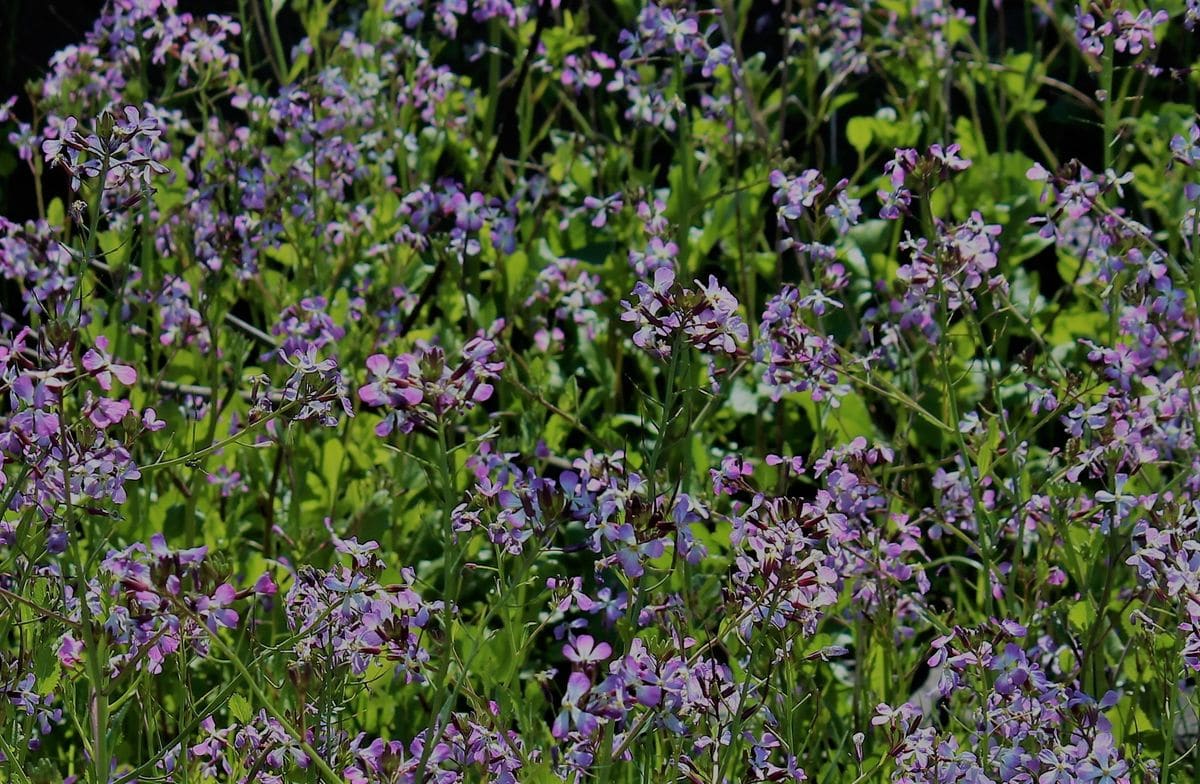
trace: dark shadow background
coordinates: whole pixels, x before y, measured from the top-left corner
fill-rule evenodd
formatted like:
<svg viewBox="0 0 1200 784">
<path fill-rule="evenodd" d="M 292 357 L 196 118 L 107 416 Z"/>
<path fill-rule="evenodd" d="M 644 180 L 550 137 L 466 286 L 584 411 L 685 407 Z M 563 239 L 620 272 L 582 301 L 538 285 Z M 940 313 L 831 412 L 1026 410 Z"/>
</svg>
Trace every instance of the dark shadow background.
<svg viewBox="0 0 1200 784">
<path fill-rule="evenodd" d="M 103 0 L 0 0 L 0 94 L 6 96 L 22 92 L 24 82 L 41 74 L 53 52 L 71 44 L 81 42 L 104 6 Z M 218 13 L 237 14 L 237 0 L 179 0 L 179 10 L 194 13 Z"/>
<path fill-rule="evenodd" d="M 28 118 L 30 108 L 25 95 L 25 84 L 44 75 L 52 54 L 65 47 L 83 42 L 105 5 L 104 0 L 0 0 L 0 103 L 15 95 L 20 97 L 14 111 L 20 118 Z M 0 125 L 0 214 L 14 221 L 21 221 L 35 217 L 32 178 L 25 166 L 14 159 L 4 137 L 10 127 Z M 196 14 L 215 13 L 238 14 L 238 0 L 179 0 L 179 11 Z"/>
<path fill-rule="evenodd" d="M 0 3 L 0 94 L 6 96 L 22 93 L 24 83 L 42 72 L 52 54 L 60 48 L 81 40 L 104 4 L 99 0 L 6 0 Z"/>
<path fill-rule="evenodd" d="M 59 49 L 82 40 L 102 7 L 102 0 L 0 0 L 0 101 L 7 101 L 10 96 L 21 96 L 14 111 L 20 117 L 28 117 L 29 104 L 25 97 L 25 83 L 43 74 L 50 58 Z M 0 214 L 18 222 L 34 217 L 33 181 L 28 171 L 13 155 L 6 138 L 0 137 Z M 5 136 L 10 127 L 6 123 L 0 130 Z"/>
<path fill-rule="evenodd" d="M 14 113 L 27 119 L 30 113 L 24 87 L 28 81 L 42 76 L 52 55 L 64 47 L 83 41 L 105 5 L 105 0 L 0 0 L 0 103 L 15 95 L 20 97 Z M 1094 169 L 1100 169 L 1103 155 L 1098 133 L 1086 133 L 1087 124 L 1080 125 L 1080 109 L 1059 95 L 1042 90 L 1050 105 L 1038 118 L 1040 132 L 1063 159 L 1078 158 Z M 33 181 L 25 166 L 19 164 L 4 138 L 11 126 L 0 124 L 0 214 L 17 221 L 34 217 Z M 990 46 L 994 58 L 1000 50 L 1032 51 L 1051 42 L 1027 39 L 1023 23 L 1024 9 L 1021 3 L 1005 3 L 998 9 L 988 2 Z M 747 38 L 754 38 L 751 47 L 763 51 L 767 59 L 764 68 L 770 69 L 782 50 L 764 31 L 779 29 L 782 8 L 771 0 L 754 0 L 750 12 L 755 21 L 748 29 Z M 1147 85 L 1154 93 L 1154 100 L 1196 102 L 1195 84 L 1164 76 Z M 841 110 L 832 133 L 844 137 L 844 122 L 857 114 L 872 114 L 883 96 L 862 89 L 852 104 Z M 178 0 L 178 11 L 195 14 L 222 13 L 238 16 L 239 0 Z M 1158 51 L 1157 63 L 1169 69 L 1192 64 L 1193 44 L 1187 35 L 1185 50 L 1179 50 L 1177 34 Z M 1070 58 L 1059 58 L 1070 63 L 1066 68 L 1059 64 L 1051 75 L 1090 94 L 1096 87 L 1094 78 Z M 296 17 L 287 11 L 280 15 L 280 31 L 287 49 L 303 36 Z M 616 38 L 619 15 L 614 7 L 611 14 L 596 14 L 594 21 L 602 38 Z M 1040 154 L 1015 126 L 1017 137 L 1009 142 L 1038 160 Z M 669 162 L 674 151 L 665 141 L 654 150 L 654 158 Z M 979 13 L 978 0 L 958 0 L 953 4 L 972 14 Z M 469 75 L 484 65 L 465 62 L 459 56 L 454 67 Z M 956 114 L 967 111 L 961 96 L 955 93 L 951 108 Z M 986 106 L 981 106 L 985 132 L 993 125 Z M 352 13 L 356 2 L 341 3 L 340 14 Z M 470 39 L 471 21 L 464 20 L 464 37 Z M 1005 39 L 997 40 L 997 29 L 1008 30 Z M 515 144 L 515 137 L 509 133 L 501 142 Z M 452 47 L 443 54 L 453 60 L 456 50 Z M 605 5 L 607 0 L 592 0 L 597 8 Z M 517 150 L 505 148 L 501 151 L 512 156 Z M 805 160 L 806 165 L 820 165 L 820 161 Z M 803 158 L 806 151 L 788 150 Z M 570 7 L 574 0 L 563 0 L 563 7 Z"/>
</svg>

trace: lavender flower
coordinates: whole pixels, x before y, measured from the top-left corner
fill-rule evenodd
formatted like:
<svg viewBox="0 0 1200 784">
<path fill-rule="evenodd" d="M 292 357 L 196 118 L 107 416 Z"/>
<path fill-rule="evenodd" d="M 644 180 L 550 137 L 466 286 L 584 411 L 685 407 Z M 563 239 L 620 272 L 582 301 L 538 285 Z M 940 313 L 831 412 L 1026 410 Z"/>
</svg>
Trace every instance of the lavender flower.
<svg viewBox="0 0 1200 784">
<path fill-rule="evenodd" d="M 659 359 L 670 357 L 675 340 L 684 342 L 705 353 L 736 355 L 749 335 L 748 328 L 737 313 L 739 305 L 735 297 L 711 276 L 707 284 L 696 281 L 697 290 L 675 286 L 675 272 L 669 267 L 661 267 L 654 271 L 653 283 L 639 282 L 634 289 L 635 305 L 622 300 L 622 320 L 632 322 L 637 328 L 633 337 L 633 343 Z"/>
<path fill-rule="evenodd" d="M 468 411 L 491 398 L 494 388 L 492 384 L 504 367 L 504 362 L 492 358 L 498 350 L 493 337 L 503 329 L 504 323 L 501 319 L 487 332 L 482 332 L 462 346 L 460 362 L 455 368 L 447 364 L 445 351 L 439 346 L 421 345 L 415 354 L 403 354 L 389 361 L 385 355 L 374 355 L 366 361 L 373 381 L 359 388 L 359 397 L 364 404 L 392 408 L 376 428 L 377 435 L 386 436 L 394 430 L 407 434 L 417 427 L 435 429 L 437 423 L 459 412 Z"/>
</svg>

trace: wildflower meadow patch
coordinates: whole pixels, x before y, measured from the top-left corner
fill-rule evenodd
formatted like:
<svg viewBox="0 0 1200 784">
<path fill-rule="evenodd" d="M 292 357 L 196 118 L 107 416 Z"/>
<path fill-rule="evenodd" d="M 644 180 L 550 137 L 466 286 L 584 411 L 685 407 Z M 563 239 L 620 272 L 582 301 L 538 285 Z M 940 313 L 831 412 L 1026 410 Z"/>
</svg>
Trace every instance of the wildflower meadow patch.
<svg viewBox="0 0 1200 784">
<path fill-rule="evenodd" d="M 1123 784 L 1200 780 L 1200 46 L 1200 1 L 688 0 L 106 0 L 77 42 L 56 52 L 21 93 L 0 101 L 0 531 L 0 781 L 21 784 L 732 782 Z"/>
</svg>

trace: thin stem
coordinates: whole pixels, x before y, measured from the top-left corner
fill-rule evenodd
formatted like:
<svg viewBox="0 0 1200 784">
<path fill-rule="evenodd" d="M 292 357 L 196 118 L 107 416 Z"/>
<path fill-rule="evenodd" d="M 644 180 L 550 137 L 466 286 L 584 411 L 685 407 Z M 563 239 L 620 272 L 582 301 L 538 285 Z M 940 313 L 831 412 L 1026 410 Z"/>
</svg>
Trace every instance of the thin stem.
<svg viewBox="0 0 1200 784">
<path fill-rule="evenodd" d="M 297 743 L 309 758 L 326 784 L 342 784 L 343 780 L 305 739 L 303 735 L 295 728 L 277 706 L 277 700 L 268 696 L 258 684 L 258 679 L 249 670 L 229 644 L 225 642 L 217 632 L 209 630 L 209 637 L 235 668 L 264 708 Z M 202 627 L 208 629 L 207 625 L 182 603 L 177 602 L 178 606 Z"/>
<path fill-rule="evenodd" d="M 452 513 L 455 490 L 454 478 L 449 461 L 449 443 L 444 419 L 439 415 L 437 423 L 438 449 L 439 453 L 436 465 L 442 499 L 443 561 L 443 630 L 445 647 L 434 683 L 440 688 L 448 688 L 449 670 L 452 655 L 456 612 L 455 608 L 458 583 L 458 553 L 454 543 Z M 457 681 L 455 686 L 449 689 L 436 718 L 432 734 L 426 739 L 418 767 L 416 781 L 423 781 L 431 753 L 448 721 L 458 689 Z"/>
</svg>

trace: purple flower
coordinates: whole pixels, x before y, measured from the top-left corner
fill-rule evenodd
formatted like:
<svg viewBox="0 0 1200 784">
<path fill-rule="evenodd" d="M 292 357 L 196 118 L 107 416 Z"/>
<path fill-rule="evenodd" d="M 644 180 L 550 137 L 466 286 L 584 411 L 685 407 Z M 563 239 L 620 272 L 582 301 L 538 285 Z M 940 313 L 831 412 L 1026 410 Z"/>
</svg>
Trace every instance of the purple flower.
<svg viewBox="0 0 1200 784">
<path fill-rule="evenodd" d="M 678 338 L 704 353 L 734 355 L 741 351 L 740 345 L 749 338 L 748 328 L 737 313 L 739 306 L 735 297 L 711 275 L 707 284 L 696 281 L 696 290 L 676 286 L 674 270 L 667 265 L 654 270 L 653 282 L 639 281 L 633 289 L 634 304 L 622 300 L 622 320 L 631 322 L 637 327 L 633 336 L 633 343 L 659 359 L 670 357 L 673 342 Z"/>
<path fill-rule="evenodd" d="M 107 337 L 101 336 L 95 340 L 95 347 L 87 350 L 82 357 L 81 362 L 84 368 L 95 378 L 103 390 L 110 391 L 113 377 L 126 386 L 130 386 L 136 383 L 138 375 L 136 370 L 130 366 L 114 362 L 107 352 L 108 346 Z"/>
<path fill-rule="evenodd" d="M 1085 13 L 1082 7 L 1077 5 L 1075 11 L 1076 33 L 1076 40 L 1083 51 L 1094 56 L 1102 56 L 1104 49 L 1104 40 L 1112 35 L 1113 29 L 1112 23 L 1108 21 L 1100 24 L 1092 13 Z"/>
<path fill-rule="evenodd" d="M 621 210 L 623 206 L 622 194 L 618 192 L 603 198 L 588 196 L 584 197 L 584 207 L 595 212 L 591 225 L 596 228 L 603 228 L 607 223 L 609 213 L 615 213 Z"/>
<path fill-rule="evenodd" d="M 83 661 L 84 645 L 82 641 L 76 639 L 69 633 L 63 635 L 57 653 L 60 662 L 65 669 L 72 669 Z"/>
<path fill-rule="evenodd" d="M 228 583 L 222 583 L 211 596 L 200 596 L 196 602 L 196 611 L 205 622 L 210 631 L 215 633 L 219 627 L 230 628 L 235 628 L 239 618 L 238 613 L 228 607 L 236 599 L 236 590 Z"/>
<path fill-rule="evenodd" d="M 461 192 L 456 192 L 447 203 L 446 209 L 455 215 L 456 226 L 463 231 L 478 231 L 483 225 L 483 213 L 486 203 L 484 195 L 479 192 L 474 192 L 468 196 Z"/>
<path fill-rule="evenodd" d="M 791 179 L 779 170 L 771 171 L 770 182 L 776 190 L 772 200 L 777 206 L 779 218 L 791 221 L 799 220 L 813 207 L 817 198 L 825 189 L 824 181 L 819 171 L 810 169 Z"/>
<path fill-rule="evenodd" d="M 808 322 L 820 322 L 814 308 L 815 298 L 802 296 L 799 290 L 791 286 L 785 286 L 778 295 L 769 300 L 761 321 L 760 338 L 754 349 L 754 360 L 765 365 L 762 381 L 771 388 L 772 399 L 779 400 L 785 393 L 811 391 L 815 401 L 827 400 L 835 407 L 850 388 L 841 380 L 840 370 L 842 363 L 836 343 Z"/>
<path fill-rule="evenodd" d="M 1113 19 L 1118 33 L 1113 46 L 1117 52 L 1127 52 L 1132 55 L 1140 54 L 1146 49 L 1156 49 L 1155 27 L 1163 25 L 1169 21 L 1169 14 L 1164 9 L 1153 12 L 1148 9 L 1143 9 L 1135 16 L 1127 10 L 1118 11 Z"/>
<path fill-rule="evenodd" d="M 1078 767 L 1078 778 L 1084 782 L 1095 782 L 1095 784 L 1128 784 L 1127 772 L 1128 766 L 1115 750 L 1111 734 L 1104 732 L 1098 734 L 1092 745 L 1091 755 Z"/>
<path fill-rule="evenodd" d="M 423 395 L 419 387 L 413 386 L 412 379 L 416 370 L 417 360 L 413 355 L 403 354 L 390 361 L 384 354 L 374 354 L 366 360 L 366 366 L 371 375 L 372 382 L 359 388 L 358 394 L 363 403 L 374 406 L 415 406 L 422 401 Z"/>
<path fill-rule="evenodd" d="M 406 434 L 418 426 L 432 429 L 437 421 L 458 412 L 465 412 L 490 399 L 494 391 L 492 383 L 504 368 L 504 362 L 494 359 L 498 348 L 492 336 L 503 330 L 504 320 L 498 320 L 487 333 L 481 332 L 462 347 L 460 362 L 456 365 L 449 364 L 444 350 L 438 346 L 422 345 L 416 353 L 400 355 L 389 362 L 385 355 L 377 354 L 366 360 L 372 381 L 359 389 L 359 397 L 366 405 L 376 405 L 392 409 L 375 429 L 382 438 L 397 429 Z"/>
<path fill-rule="evenodd" d="M 732 495 L 743 490 L 752 489 L 747 481 L 753 474 L 753 466 L 751 462 L 737 455 L 728 455 L 722 459 L 720 469 L 710 469 L 710 477 L 712 481 L 714 493 Z"/>
<path fill-rule="evenodd" d="M 583 672 L 576 671 L 571 674 L 562 702 L 562 709 L 553 723 L 552 733 L 555 738 L 564 739 L 573 726 L 584 737 L 590 737 L 599 728 L 599 717 L 585 710 L 585 700 L 591 688 L 591 682 Z"/>
<path fill-rule="evenodd" d="M 564 646 L 563 653 L 568 660 L 577 664 L 589 665 L 598 663 L 608 658 L 612 653 L 611 646 L 605 642 L 597 642 L 589 635 L 582 635 L 573 639 Z"/>
</svg>

